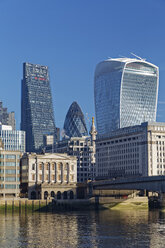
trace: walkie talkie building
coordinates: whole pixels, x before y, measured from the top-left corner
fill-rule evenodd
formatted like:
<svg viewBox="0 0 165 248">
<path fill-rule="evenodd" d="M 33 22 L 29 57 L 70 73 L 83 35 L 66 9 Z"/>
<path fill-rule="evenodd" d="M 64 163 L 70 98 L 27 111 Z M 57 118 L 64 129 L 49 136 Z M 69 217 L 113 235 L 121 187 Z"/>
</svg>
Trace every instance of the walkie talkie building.
<svg viewBox="0 0 165 248">
<path fill-rule="evenodd" d="M 43 136 L 47 134 L 51 134 L 56 135 L 56 131 L 55 127 L 54 116 L 50 84 L 49 80 L 48 67 L 46 66 L 37 65 L 28 63 L 23 63 L 23 78 L 22 82 L 21 103 L 21 130 L 26 131 L 26 152 L 33 152 L 40 151 L 43 147 Z"/>
<path fill-rule="evenodd" d="M 104 134 L 123 127 L 138 125 L 143 122 L 150 121 L 156 121 L 157 101 L 158 95 L 159 73 L 158 67 L 141 59 L 119 58 L 114 59 L 109 59 L 98 64 L 95 71 L 94 89 L 96 118 L 97 128 L 98 134 Z"/>
</svg>

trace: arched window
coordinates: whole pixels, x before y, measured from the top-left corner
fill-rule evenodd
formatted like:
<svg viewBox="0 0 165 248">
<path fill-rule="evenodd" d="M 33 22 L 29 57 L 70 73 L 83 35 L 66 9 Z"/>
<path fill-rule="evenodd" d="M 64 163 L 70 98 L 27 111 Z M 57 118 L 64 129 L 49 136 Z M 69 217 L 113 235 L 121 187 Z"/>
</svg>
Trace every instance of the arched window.
<svg viewBox="0 0 165 248">
<path fill-rule="evenodd" d="M 48 197 L 48 192 L 46 190 L 44 193 L 44 199 L 47 199 Z"/>
<path fill-rule="evenodd" d="M 70 199 L 74 199 L 74 195 L 73 191 L 70 191 Z"/>
<path fill-rule="evenodd" d="M 63 194 L 63 199 L 67 199 L 68 198 L 67 195 L 67 191 L 64 191 Z"/>
<path fill-rule="evenodd" d="M 55 194 L 54 191 L 51 191 L 51 197 L 55 198 Z"/>
<path fill-rule="evenodd" d="M 61 199 L 61 192 L 59 190 L 57 193 L 57 199 Z"/>
</svg>

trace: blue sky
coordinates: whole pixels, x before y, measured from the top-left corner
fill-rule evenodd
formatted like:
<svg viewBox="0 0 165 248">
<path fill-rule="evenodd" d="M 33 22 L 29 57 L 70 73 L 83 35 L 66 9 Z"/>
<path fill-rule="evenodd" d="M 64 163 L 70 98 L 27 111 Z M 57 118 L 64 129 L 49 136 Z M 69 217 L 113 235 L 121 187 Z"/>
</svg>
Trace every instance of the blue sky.
<svg viewBox="0 0 165 248">
<path fill-rule="evenodd" d="M 94 108 L 93 83 L 95 67 L 97 63 L 109 57 L 131 56 L 130 51 L 152 63 L 160 67 L 160 76 L 158 110 L 157 121 L 165 121 L 165 13 L 165 0 L 56 0 L 0 0 L 0 83 L 1 87 L 0 94 L 0 99 L 8 109 L 16 113 L 17 128 L 19 128 L 20 122 L 20 114 L 22 67 L 23 62 L 27 62 L 45 65 L 49 67 L 55 117 L 56 125 L 62 129 L 64 120 L 69 107 L 73 101 L 77 101 L 85 115 L 87 112 L 90 119 L 95 113 Z"/>
</svg>

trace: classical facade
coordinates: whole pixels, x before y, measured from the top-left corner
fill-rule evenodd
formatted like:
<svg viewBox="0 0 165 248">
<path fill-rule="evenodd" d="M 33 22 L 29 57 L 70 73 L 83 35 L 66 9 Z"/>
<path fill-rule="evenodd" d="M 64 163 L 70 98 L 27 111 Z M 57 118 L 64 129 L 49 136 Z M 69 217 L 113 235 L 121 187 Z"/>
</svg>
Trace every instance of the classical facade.
<svg viewBox="0 0 165 248">
<path fill-rule="evenodd" d="M 55 153 L 51 154 L 50 153 L 42 154 L 30 153 L 25 153 L 21 159 L 21 185 L 22 193 L 24 194 L 28 193 L 28 199 L 46 199 L 52 197 L 56 199 L 71 199 L 76 198 L 77 169 L 77 161 L 76 157 L 72 156 L 68 156 L 67 154 L 59 154 Z"/>
<path fill-rule="evenodd" d="M 19 197 L 20 191 L 20 155 L 21 155 L 20 151 L 6 151 L 5 152 L 4 147 L 1 139 L 0 141 L 0 198 L 10 198 Z"/>
<path fill-rule="evenodd" d="M 156 121 L 157 101 L 158 96 L 158 92 L 159 74 L 158 67 L 142 59 L 119 58 L 113 59 L 112 58 L 98 64 L 95 71 L 94 93 L 95 101 L 96 122 L 98 134 L 106 134 L 117 129 L 126 127 L 130 126 L 139 125 L 143 122 L 152 121 Z"/>
<path fill-rule="evenodd" d="M 22 82 L 21 103 L 21 130 L 26 131 L 26 152 L 37 152 L 42 150 L 43 146 L 43 136 L 47 134 L 52 135 L 56 138 L 56 130 L 55 126 L 54 115 L 50 85 L 48 67 L 46 66 L 37 65 L 28 63 L 23 63 L 23 78 Z"/>
<path fill-rule="evenodd" d="M 77 182 L 82 183 L 86 182 L 90 179 L 94 179 L 96 175 L 95 151 L 95 147 L 96 135 L 97 134 L 96 129 L 94 123 L 94 117 L 92 120 L 92 124 L 90 132 L 90 135 L 92 136 L 73 137 L 66 139 L 63 140 L 58 142 L 55 147 L 55 150 L 60 153 L 67 153 L 68 155 L 72 155 L 77 157 Z"/>
<path fill-rule="evenodd" d="M 147 122 L 140 125 L 119 129 L 110 133 L 107 135 L 98 135 L 96 142 L 96 154 L 97 176 L 119 177 L 126 176 L 146 176 L 165 175 L 165 123 Z"/>
</svg>

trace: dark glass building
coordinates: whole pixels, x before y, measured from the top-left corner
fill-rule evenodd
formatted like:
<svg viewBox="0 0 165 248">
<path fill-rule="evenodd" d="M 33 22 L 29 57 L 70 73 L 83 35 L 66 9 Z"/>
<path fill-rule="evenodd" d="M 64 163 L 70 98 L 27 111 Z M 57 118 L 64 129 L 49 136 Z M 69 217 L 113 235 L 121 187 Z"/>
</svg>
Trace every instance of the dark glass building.
<svg viewBox="0 0 165 248">
<path fill-rule="evenodd" d="M 81 109 L 77 103 L 78 102 L 73 102 L 70 107 L 67 113 L 64 124 L 65 137 L 78 137 L 87 136 L 88 134 L 88 133 L 85 121 L 84 116 L 81 110 Z"/>
<path fill-rule="evenodd" d="M 48 134 L 52 135 L 53 134 L 56 140 L 56 130 L 55 126 L 53 108 L 51 92 L 49 79 L 48 68 L 47 66 L 36 65 L 28 63 L 23 63 L 23 78 L 22 82 L 21 105 L 21 130 L 26 131 L 26 148 L 27 152 L 35 152 L 40 151 L 43 147 L 43 139 L 44 135 Z"/>
</svg>

